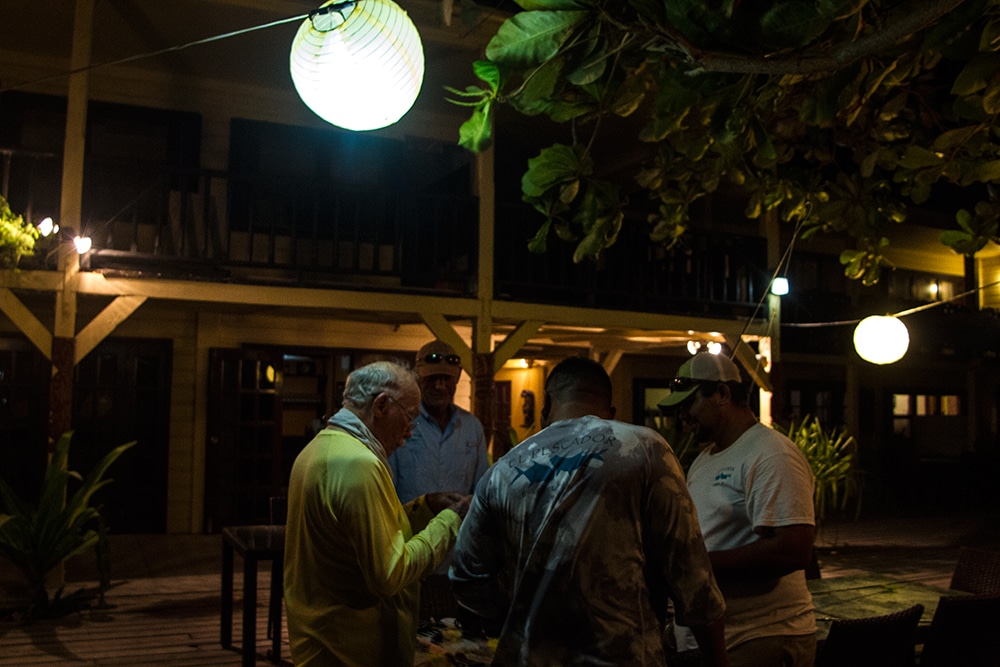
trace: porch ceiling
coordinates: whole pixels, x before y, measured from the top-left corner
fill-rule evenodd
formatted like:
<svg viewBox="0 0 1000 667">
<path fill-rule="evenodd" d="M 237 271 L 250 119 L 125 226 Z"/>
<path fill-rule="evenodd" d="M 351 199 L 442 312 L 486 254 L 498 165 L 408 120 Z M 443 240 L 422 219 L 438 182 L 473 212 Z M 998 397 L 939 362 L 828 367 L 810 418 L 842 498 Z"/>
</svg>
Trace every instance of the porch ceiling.
<svg viewBox="0 0 1000 667">
<path fill-rule="evenodd" d="M 172 0 L 167 2 L 124 0 L 102 0 L 95 2 L 91 61 L 96 65 L 153 53 L 193 42 L 307 14 L 321 5 L 323 0 Z M 128 67 L 167 71 L 175 77 L 205 78 L 293 92 L 288 69 L 290 46 L 302 20 L 297 20 L 129 62 Z M 432 0 L 399 0 L 418 28 L 425 49 L 426 73 L 421 97 L 439 98 L 442 108 L 457 108 L 444 102 L 442 85 L 464 86 L 472 78 L 471 65 L 506 15 L 494 9 L 477 5 L 455 7 L 446 25 L 443 7 L 445 3 Z M 64 0 L 12 0 L 3 13 L 4 35 L 0 50 L 20 52 L 38 60 L 43 67 L 68 70 L 73 36 L 75 2 Z M 0 75 L 0 89 L 25 83 Z"/>
</svg>

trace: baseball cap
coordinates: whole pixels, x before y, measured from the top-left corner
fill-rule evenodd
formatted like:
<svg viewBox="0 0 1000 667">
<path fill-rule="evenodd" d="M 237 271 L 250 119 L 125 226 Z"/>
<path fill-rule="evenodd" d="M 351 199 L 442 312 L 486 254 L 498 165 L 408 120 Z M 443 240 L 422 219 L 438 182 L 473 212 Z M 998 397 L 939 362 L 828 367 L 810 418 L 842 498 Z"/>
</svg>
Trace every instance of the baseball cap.
<svg viewBox="0 0 1000 667">
<path fill-rule="evenodd" d="M 420 378 L 436 375 L 449 375 L 457 379 L 462 372 L 461 359 L 452 347 L 443 341 L 435 340 L 421 347 L 416 356 L 416 370 Z"/>
<path fill-rule="evenodd" d="M 717 355 L 706 352 L 699 352 L 686 361 L 678 370 L 675 377 L 671 382 L 670 393 L 658 403 L 660 407 L 669 408 L 678 406 L 696 391 L 700 381 L 717 382 L 742 382 L 740 372 L 734 361 L 723 355 Z"/>
</svg>

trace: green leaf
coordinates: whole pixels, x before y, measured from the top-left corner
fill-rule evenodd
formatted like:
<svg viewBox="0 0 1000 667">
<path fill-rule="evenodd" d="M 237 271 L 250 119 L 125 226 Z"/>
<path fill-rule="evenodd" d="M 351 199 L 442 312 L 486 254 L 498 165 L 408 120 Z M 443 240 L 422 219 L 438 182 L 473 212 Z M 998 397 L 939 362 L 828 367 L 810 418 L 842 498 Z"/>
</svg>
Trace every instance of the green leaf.
<svg viewBox="0 0 1000 667">
<path fill-rule="evenodd" d="M 487 99 L 476 107 L 471 117 L 462 124 L 459 129 L 459 145 L 470 151 L 478 153 L 487 149 L 492 144 L 492 99 Z"/>
<path fill-rule="evenodd" d="M 473 61 L 473 73 L 481 80 L 488 84 L 493 93 L 497 93 L 500 87 L 501 81 L 501 73 L 499 67 L 494 63 L 488 60 L 480 60 Z"/>
<path fill-rule="evenodd" d="M 590 55 L 579 67 L 567 75 L 567 80 L 575 85 L 583 86 L 597 81 L 604 73 L 607 67 L 608 54 L 604 48 Z"/>
<path fill-rule="evenodd" d="M 1000 53 L 987 52 L 979 54 L 966 64 L 958 74 L 955 79 L 951 89 L 952 95 L 963 96 L 975 93 L 985 88 L 988 82 L 994 78 L 1000 71 Z"/>
<path fill-rule="evenodd" d="M 818 0 L 815 4 L 817 11 L 823 18 L 836 21 L 843 20 L 857 13 L 867 4 L 868 0 Z"/>
<path fill-rule="evenodd" d="M 991 115 L 995 115 L 1000 113 L 1000 82 L 999 77 L 991 80 L 987 86 L 982 97 L 982 103 L 984 112 Z"/>
<path fill-rule="evenodd" d="M 562 70 L 564 59 L 560 57 L 549 60 L 526 74 L 525 81 L 518 94 L 511 101 L 513 106 L 519 111 L 527 115 L 535 115 L 545 112 L 548 107 L 548 103 L 554 92 Z"/>
<path fill-rule="evenodd" d="M 794 47 L 806 45 L 821 35 L 829 25 L 829 19 L 822 17 L 817 10 L 815 3 L 792 0 L 777 4 L 765 13 L 760 22 L 763 39 L 777 45 Z"/>
<path fill-rule="evenodd" d="M 562 10 L 585 9 L 586 5 L 575 0 L 516 0 L 518 5 L 523 9 L 527 11 L 544 10 Z"/>
<path fill-rule="evenodd" d="M 940 165 L 945 161 L 942 155 L 919 146 L 909 145 L 899 163 L 901 166 L 908 169 L 918 169 L 928 167 L 935 167 Z"/>
<path fill-rule="evenodd" d="M 966 126 L 946 131 L 940 134 L 933 142 L 932 147 L 934 151 L 949 151 L 964 144 L 980 131 L 978 127 L 973 125 Z"/>
<path fill-rule="evenodd" d="M 572 147 L 560 144 L 556 144 L 542 150 L 539 155 L 528 161 L 528 169 L 522 177 L 522 192 L 525 197 L 541 197 L 551 188 L 576 180 L 590 173 L 589 163 L 581 159 L 582 149 L 578 147 Z"/>
<path fill-rule="evenodd" d="M 975 175 L 976 179 L 982 182 L 1000 182 L 1000 160 L 992 160 L 977 165 L 975 169 Z"/>
<path fill-rule="evenodd" d="M 539 65 L 555 56 L 573 30 L 591 15 L 588 11 L 527 11 L 515 15 L 503 23 L 497 33 L 487 45 L 486 54 L 488 59 L 498 64 L 515 68 L 530 68 Z"/>
<path fill-rule="evenodd" d="M 962 231 L 954 230 L 944 231 L 940 236 L 940 242 L 944 245 L 951 248 L 957 253 L 971 256 L 983 248 L 989 240 L 985 237 L 977 238 L 970 234 Z"/>
<path fill-rule="evenodd" d="M 528 241 L 528 247 L 529 251 L 539 254 L 544 254 L 547 249 L 547 237 L 551 224 L 551 220 L 546 220 L 536 233 L 534 237 Z"/>
</svg>

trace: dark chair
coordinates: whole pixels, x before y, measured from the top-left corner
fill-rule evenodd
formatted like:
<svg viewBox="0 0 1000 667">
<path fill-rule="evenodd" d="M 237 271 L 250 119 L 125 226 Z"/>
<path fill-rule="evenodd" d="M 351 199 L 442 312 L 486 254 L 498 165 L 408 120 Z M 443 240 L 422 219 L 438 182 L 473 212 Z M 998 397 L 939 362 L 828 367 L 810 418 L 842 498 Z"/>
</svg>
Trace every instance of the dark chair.
<svg viewBox="0 0 1000 667">
<path fill-rule="evenodd" d="M 1000 595 L 971 595 L 967 596 L 941 596 L 926 638 L 919 662 L 920 667 L 997 667 L 1000 663 Z"/>
<path fill-rule="evenodd" d="M 978 595 L 993 595 L 1000 594 L 1000 551 L 966 547 L 962 547 L 959 556 L 949 587 L 954 590 L 964 591 Z"/>
<path fill-rule="evenodd" d="M 917 604 L 907 609 L 887 615 L 850 619 L 839 619 L 832 622 L 827 638 L 817 653 L 816 667 L 913 667 L 915 663 L 915 647 L 917 626 L 924 609 L 923 605 Z"/>
<path fill-rule="evenodd" d="M 430 574 L 421 583 L 420 601 L 418 616 L 419 621 L 426 621 L 432 619 L 439 620 L 443 618 L 454 618 L 457 614 L 457 603 L 453 594 L 450 581 L 446 575 L 440 574 Z"/>
</svg>

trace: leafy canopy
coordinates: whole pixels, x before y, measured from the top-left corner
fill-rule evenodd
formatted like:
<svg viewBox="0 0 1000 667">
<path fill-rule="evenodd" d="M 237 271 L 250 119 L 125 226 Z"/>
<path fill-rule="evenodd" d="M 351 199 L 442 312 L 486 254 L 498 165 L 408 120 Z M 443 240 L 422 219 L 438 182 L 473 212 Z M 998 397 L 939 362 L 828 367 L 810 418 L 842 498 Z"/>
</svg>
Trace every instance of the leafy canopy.
<svg viewBox="0 0 1000 667">
<path fill-rule="evenodd" d="M 550 230 L 577 243 L 576 260 L 594 256 L 614 244 L 622 221 L 625 186 L 646 189 L 659 209 L 649 218 L 651 239 L 672 245 L 687 229 L 690 204 L 724 186 L 742 188 L 748 197 L 748 219 L 770 213 L 801 226 L 803 236 L 823 232 L 845 232 L 856 239 L 856 247 L 841 254 L 846 274 L 870 285 L 879 279 L 888 228 L 905 220 L 909 207 L 926 203 L 939 183 L 965 188 L 981 201 L 956 214 L 956 229 L 943 234 L 940 241 L 960 253 L 972 254 L 999 238 L 1000 203 L 993 185 L 1000 181 L 1000 0 L 757 0 L 753 2 L 684 0 L 520 0 L 521 11 L 504 22 L 473 69 L 484 85 L 451 91 L 457 103 L 473 107 L 472 117 L 461 127 L 460 145 L 477 152 L 490 146 L 497 103 L 573 126 L 574 145 L 551 145 L 530 161 L 522 182 L 523 198 L 546 217 L 530 248 L 543 253 Z M 635 184 L 616 183 L 596 166 L 591 151 L 598 133 L 611 132 L 626 151 L 646 143 L 645 159 L 632 168 Z"/>
</svg>

